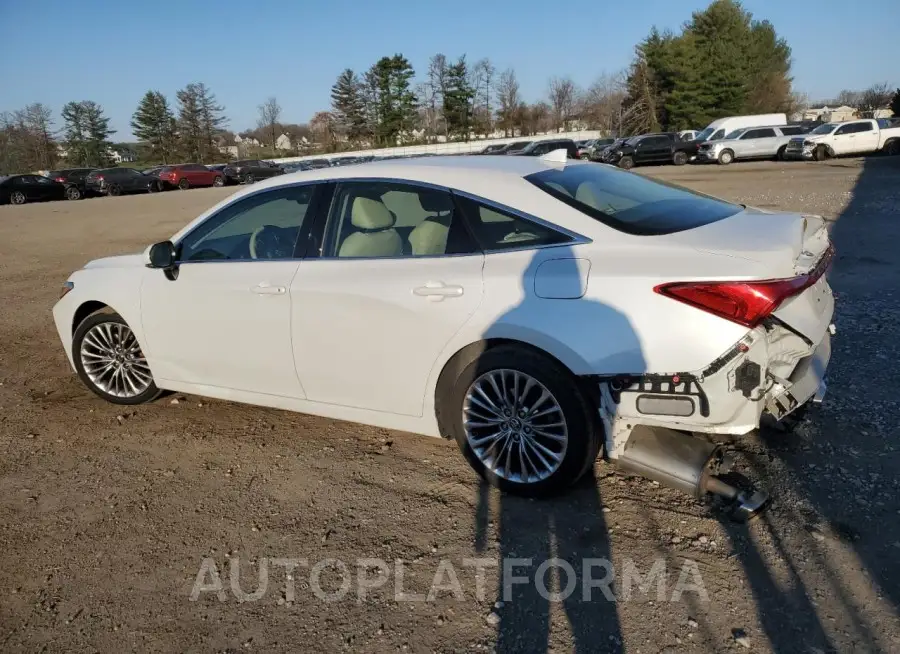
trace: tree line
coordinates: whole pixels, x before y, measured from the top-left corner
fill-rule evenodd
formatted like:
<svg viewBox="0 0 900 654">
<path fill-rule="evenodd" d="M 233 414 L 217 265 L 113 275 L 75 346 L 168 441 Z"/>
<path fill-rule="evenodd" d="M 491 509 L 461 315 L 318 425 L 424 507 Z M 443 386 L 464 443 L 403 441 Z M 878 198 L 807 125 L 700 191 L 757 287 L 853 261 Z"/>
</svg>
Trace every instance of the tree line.
<svg viewBox="0 0 900 654">
<path fill-rule="evenodd" d="M 487 57 L 473 61 L 463 54 L 451 58 L 439 52 L 430 58 L 421 77 L 401 53 L 381 57 L 365 71 L 343 70 L 331 88 L 329 109 L 315 113 L 307 124 L 282 123 L 283 110 L 274 96 L 259 104 L 257 126 L 239 134 L 270 153 L 301 153 L 473 139 L 490 135 L 527 136 L 572 128 L 596 129 L 612 135 L 702 128 L 718 117 L 741 114 L 789 112 L 809 104 L 792 91 L 791 49 L 770 22 L 757 20 L 736 0 L 713 0 L 704 10 L 695 12 L 678 32 L 651 31 L 636 47 L 633 61 L 625 71 L 602 75 L 587 88 L 579 88 L 568 75 L 548 79 L 544 97 L 532 103 L 524 101 L 515 69 L 499 70 Z M 50 169 L 60 157 L 60 144 L 68 165 L 104 165 L 113 132 L 101 107 L 93 101 L 69 102 L 61 110 L 62 128 L 55 131 L 51 109 L 39 103 L 0 115 L 0 171 Z M 226 129 L 225 111 L 207 85 L 197 81 L 176 92 L 173 105 L 160 91 L 148 90 L 131 118 L 131 128 L 141 143 L 141 160 L 154 162 L 195 161 L 204 163 L 223 160 L 223 146 L 236 144 L 235 134 Z M 881 83 L 863 91 L 843 91 L 830 104 L 849 104 L 865 115 L 890 103 L 895 115 L 900 115 L 900 93 Z M 240 156 L 262 155 L 239 150 Z M 283 133 L 290 143 L 278 144 Z"/>
</svg>

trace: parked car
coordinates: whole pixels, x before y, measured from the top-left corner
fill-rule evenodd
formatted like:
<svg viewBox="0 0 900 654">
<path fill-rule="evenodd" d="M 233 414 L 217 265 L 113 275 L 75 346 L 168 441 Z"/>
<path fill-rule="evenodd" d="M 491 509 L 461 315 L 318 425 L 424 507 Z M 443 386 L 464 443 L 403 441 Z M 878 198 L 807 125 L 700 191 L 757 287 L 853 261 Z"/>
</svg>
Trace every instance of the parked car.
<svg viewBox="0 0 900 654">
<path fill-rule="evenodd" d="M 66 185 L 41 175 L 27 174 L 29 175 L 14 175 L 0 179 L 0 204 L 10 203 L 19 205 L 29 202 L 66 199 Z"/>
<path fill-rule="evenodd" d="M 787 118 L 784 113 L 778 114 L 764 114 L 726 117 L 712 121 L 708 126 L 696 135 L 695 141 L 706 141 L 719 140 L 738 128 L 768 126 L 778 126 L 787 124 Z"/>
<path fill-rule="evenodd" d="M 305 162 L 309 167 L 309 169 L 319 169 L 331 167 L 331 164 L 329 160 L 324 158 L 317 159 L 305 160 Z"/>
<path fill-rule="evenodd" d="M 205 166 L 209 169 L 221 173 L 228 164 L 222 163 L 220 164 L 212 164 Z"/>
<path fill-rule="evenodd" d="M 530 140 L 521 140 L 505 144 L 502 148 L 501 148 L 494 152 L 494 154 L 504 154 L 504 155 L 517 153 L 533 142 Z"/>
<path fill-rule="evenodd" d="M 678 132 L 678 136 L 680 140 L 685 141 L 692 141 L 697 140 L 698 135 L 700 134 L 700 130 L 683 130 Z"/>
<path fill-rule="evenodd" d="M 280 165 L 284 169 L 285 173 L 291 173 L 300 171 L 304 170 L 308 170 L 312 169 L 307 161 L 295 161 L 291 162 L 287 162 Z"/>
<path fill-rule="evenodd" d="M 86 176 L 95 169 L 92 168 L 72 168 L 47 171 L 45 176 L 65 186 L 65 195 L 68 200 L 77 200 L 82 198 L 87 192 L 85 181 Z"/>
<path fill-rule="evenodd" d="M 194 187 L 225 186 L 225 175 L 221 172 L 213 170 L 204 165 L 195 163 L 188 163 L 163 167 L 158 173 L 159 180 L 168 187 L 177 188 L 184 190 Z"/>
<path fill-rule="evenodd" d="M 739 515 L 749 516 L 763 505 L 764 495 L 743 493 L 716 475 L 717 446 L 696 434 L 746 434 L 756 429 L 763 414 L 780 419 L 824 394 L 834 301 L 824 274 L 833 254 L 824 220 L 815 216 L 758 211 L 613 168 L 575 161 L 562 166 L 534 157 L 459 157 L 372 163 L 339 170 L 306 171 L 233 196 L 142 254 L 95 260 L 70 276 L 52 313 L 67 358 L 87 388 L 110 403 L 130 405 L 151 401 L 165 390 L 217 397 L 455 439 L 470 465 L 488 481 L 511 493 L 541 497 L 570 487 L 591 467 L 600 451 L 626 469 L 695 494 L 717 493 L 736 501 Z"/>
<path fill-rule="evenodd" d="M 107 169 L 95 170 L 88 174 L 85 181 L 85 185 L 89 192 L 113 196 L 117 196 L 125 193 L 148 192 L 156 192 L 162 189 L 162 182 L 157 178 L 128 167 L 116 167 Z"/>
<path fill-rule="evenodd" d="M 579 157 L 583 160 L 592 160 L 596 153 L 613 144 L 617 140 L 613 138 L 601 138 L 599 139 L 594 139 L 588 142 L 588 145 L 583 148 L 579 148 Z"/>
<path fill-rule="evenodd" d="M 900 154 L 900 127 L 888 119 L 866 119 L 837 123 L 829 123 L 823 124 L 805 135 L 792 138 L 785 149 L 785 157 L 789 159 L 808 159 L 821 160 L 836 156 L 849 155 L 859 155 L 880 152 L 890 155 Z"/>
<path fill-rule="evenodd" d="M 483 154 L 481 155 L 492 154 L 499 154 L 508 144 L 492 144 L 488 145 L 476 154 Z"/>
<path fill-rule="evenodd" d="M 553 151 L 564 148 L 567 152 L 567 157 L 573 159 L 579 159 L 578 151 L 574 141 L 570 139 L 547 139 L 549 140 L 534 141 L 519 151 L 508 153 L 521 156 L 541 156 Z"/>
<path fill-rule="evenodd" d="M 239 160 L 228 164 L 223 170 L 227 182 L 251 184 L 257 180 L 264 179 L 279 175 L 284 174 L 284 170 L 280 166 L 263 161 L 257 160 Z"/>
<path fill-rule="evenodd" d="M 626 138 L 610 139 L 611 143 L 601 146 L 595 146 L 589 153 L 589 161 L 602 162 L 608 153 L 613 150 L 619 148 L 627 142 L 630 137 L 624 137 Z"/>
<path fill-rule="evenodd" d="M 625 169 L 630 169 L 636 165 L 652 163 L 672 163 L 676 165 L 684 165 L 696 155 L 700 144 L 696 141 L 685 142 L 679 139 L 677 133 L 655 133 L 636 136 L 629 139 L 619 146 L 608 151 L 604 155 L 602 161 Z"/>
<path fill-rule="evenodd" d="M 792 137 L 804 133 L 802 126 L 782 126 L 743 128 L 735 130 L 723 139 L 701 143 L 697 152 L 697 162 L 708 162 L 715 161 L 723 165 L 729 164 L 736 160 L 745 159 L 783 159 L 786 147 Z"/>
</svg>

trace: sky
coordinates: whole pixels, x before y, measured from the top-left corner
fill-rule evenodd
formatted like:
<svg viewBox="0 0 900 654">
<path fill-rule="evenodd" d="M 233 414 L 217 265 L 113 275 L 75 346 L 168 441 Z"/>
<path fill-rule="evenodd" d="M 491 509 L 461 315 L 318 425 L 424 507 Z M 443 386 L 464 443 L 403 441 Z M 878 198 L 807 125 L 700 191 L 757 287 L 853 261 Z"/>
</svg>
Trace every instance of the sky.
<svg viewBox="0 0 900 654">
<path fill-rule="evenodd" d="M 488 56 L 498 70 L 515 68 L 525 101 L 544 98 L 550 76 L 569 76 L 584 88 L 602 74 L 618 72 L 630 63 L 635 45 L 654 27 L 676 30 L 708 2 L 687 0 L 567 0 L 562 3 L 533 0 L 236 0 L 138 2 L 118 0 L 42 0 L 35 2 L 0 0 L 0 111 L 11 111 L 36 101 L 50 106 L 60 128 L 59 109 L 70 100 L 93 100 L 101 104 L 117 133 L 112 140 L 131 141 L 130 117 L 148 89 L 163 91 L 174 107 L 176 91 L 192 81 L 207 83 L 225 109 L 231 131 L 254 128 L 260 104 L 273 95 L 283 108 L 282 123 L 307 122 L 316 111 L 329 109 L 331 85 L 345 67 L 362 73 L 381 56 L 403 53 L 421 78 L 432 55 L 441 51 L 450 59 L 466 53 L 469 62 Z M 841 89 L 861 89 L 881 81 L 900 88 L 897 48 L 900 0 L 744 0 L 744 6 L 758 19 L 768 19 L 792 47 L 794 87 L 814 100 L 835 96 Z"/>
</svg>

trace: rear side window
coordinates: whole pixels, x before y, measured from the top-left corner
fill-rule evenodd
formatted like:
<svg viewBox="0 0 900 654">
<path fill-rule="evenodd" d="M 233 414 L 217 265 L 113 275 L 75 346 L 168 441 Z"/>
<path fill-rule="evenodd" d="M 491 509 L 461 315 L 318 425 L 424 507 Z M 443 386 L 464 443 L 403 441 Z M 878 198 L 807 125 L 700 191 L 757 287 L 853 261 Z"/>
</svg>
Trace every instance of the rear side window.
<svg viewBox="0 0 900 654">
<path fill-rule="evenodd" d="M 573 164 L 561 169 L 551 169 L 530 175 L 524 178 L 551 195 L 591 217 L 622 232 L 637 235 L 663 235 L 691 229 L 722 220 L 741 211 L 743 207 L 680 187 L 605 166 Z"/>
<path fill-rule="evenodd" d="M 780 128 L 783 135 L 795 135 L 802 134 L 804 130 L 799 126 L 790 126 L 786 127 Z"/>
<path fill-rule="evenodd" d="M 489 205 L 464 196 L 457 195 L 457 201 L 478 244 L 486 252 L 531 248 L 561 244 L 571 241 L 570 237 L 555 230 L 550 227 L 527 219 L 493 205 Z"/>
</svg>

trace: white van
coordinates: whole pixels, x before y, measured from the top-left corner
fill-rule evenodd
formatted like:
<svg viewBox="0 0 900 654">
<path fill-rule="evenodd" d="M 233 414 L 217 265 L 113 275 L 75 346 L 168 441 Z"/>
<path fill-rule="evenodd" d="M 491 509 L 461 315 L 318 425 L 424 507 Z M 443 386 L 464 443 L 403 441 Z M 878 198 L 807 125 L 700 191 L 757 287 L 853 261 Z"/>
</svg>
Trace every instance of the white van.
<svg viewBox="0 0 900 654">
<path fill-rule="evenodd" d="M 727 135 L 735 130 L 740 128 L 782 126 L 787 124 L 787 116 L 783 113 L 778 114 L 765 114 L 741 116 L 734 116 L 718 119 L 712 122 L 695 137 L 697 141 L 713 141 L 723 139 Z"/>
</svg>

